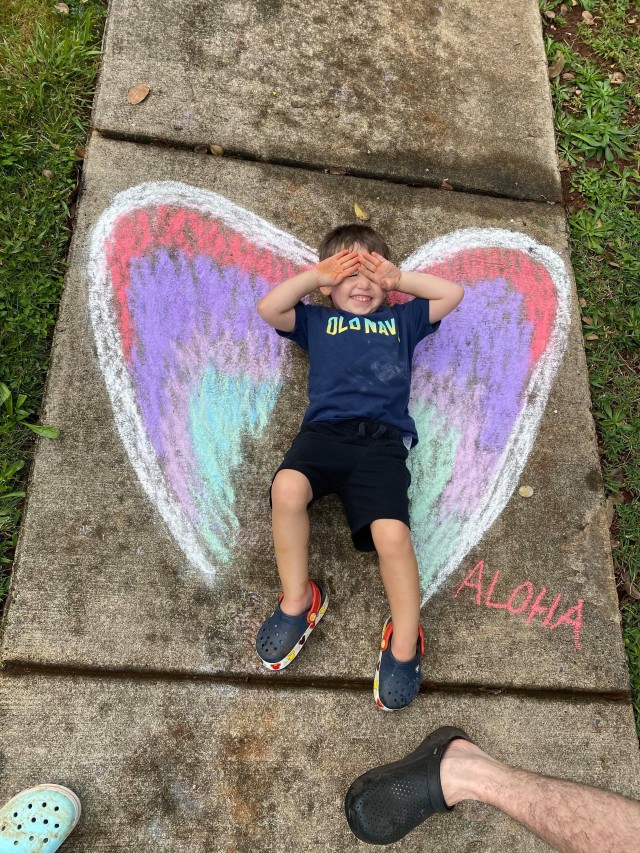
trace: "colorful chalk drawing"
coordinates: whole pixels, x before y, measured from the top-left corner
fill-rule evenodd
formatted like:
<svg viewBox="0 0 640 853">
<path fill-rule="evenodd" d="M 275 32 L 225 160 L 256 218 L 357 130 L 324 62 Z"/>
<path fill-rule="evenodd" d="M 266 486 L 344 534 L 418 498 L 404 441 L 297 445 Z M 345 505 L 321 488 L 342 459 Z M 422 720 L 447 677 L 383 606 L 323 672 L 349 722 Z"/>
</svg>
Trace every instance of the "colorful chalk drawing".
<svg viewBox="0 0 640 853">
<path fill-rule="evenodd" d="M 263 433 L 291 368 L 291 346 L 260 319 L 254 306 L 277 283 L 318 261 L 315 253 L 299 240 L 217 194 L 174 182 L 142 184 L 119 194 L 97 222 L 92 235 L 89 260 L 89 304 L 100 364 L 111 400 L 116 426 L 145 492 L 158 509 L 191 564 L 209 579 L 231 562 L 238 529 L 232 476 L 242 465 L 242 440 Z M 569 323 L 570 285 L 564 263 L 555 252 L 524 234 L 496 229 L 461 229 L 424 245 L 400 265 L 403 269 L 429 272 L 463 284 L 466 298 L 438 331 L 416 347 L 410 408 L 421 440 L 410 456 L 412 530 L 426 602 L 496 520 L 513 492 L 532 446 L 566 342 Z M 409 300 L 405 294 L 392 294 L 391 303 Z"/>
</svg>

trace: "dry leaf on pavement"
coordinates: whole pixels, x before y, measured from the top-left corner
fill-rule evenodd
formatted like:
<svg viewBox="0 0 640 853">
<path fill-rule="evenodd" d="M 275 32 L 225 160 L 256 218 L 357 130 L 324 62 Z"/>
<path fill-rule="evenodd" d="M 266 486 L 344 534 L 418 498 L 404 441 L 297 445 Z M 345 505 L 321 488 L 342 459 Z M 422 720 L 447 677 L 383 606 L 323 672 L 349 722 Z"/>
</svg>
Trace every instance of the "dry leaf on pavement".
<svg viewBox="0 0 640 853">
<path fill-rule="evenodd" d="M 441 184 L 440 187 L 441 190 L 445 190 L 452 191 L 454 190 L 454 188 L 450 182 L 446 179 L 444 179 Z"/>
<path fill-rule="evenodd" d="M 215 144 L 214 144 L 210 146 L 210 152 L 215 156 L 223 156 L 224 154 L 224 150 L 222 146 Z"/>
<path fill-rule="evenodd" d="M 357 218 L 362 221 L 369 221 L 370 217 L 369 213 L 357 203 L 354 203 L 354 211 Z"/>
<path fill-rule="evenodd" d="M 527 498 L 531 497 L 534 492 L 533 488 L 530 486 L 521 486 L 518 491 L 521 496 Z"/>
<path fill-rule="evenodd" d="M 150 88 L 143 84 L 139 84 L 128 89 L 127 100 L 130 105 L 136 105 L 142 102 L 150 94 Z"/>
</svg>

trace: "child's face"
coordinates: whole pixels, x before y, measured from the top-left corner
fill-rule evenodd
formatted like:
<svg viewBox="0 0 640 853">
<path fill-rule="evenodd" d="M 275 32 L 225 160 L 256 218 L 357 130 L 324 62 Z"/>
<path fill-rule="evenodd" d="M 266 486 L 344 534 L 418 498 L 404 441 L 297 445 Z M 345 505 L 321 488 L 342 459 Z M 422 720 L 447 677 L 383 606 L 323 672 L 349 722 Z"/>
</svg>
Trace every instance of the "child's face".
<svg viewBox="0 0 640 853">
<path fill-rule="evenodd" d="M 358 315 L 367 315 L 376 311 L 384 301 L 386 294 L 378 285 L 372 282 L 363 275 L 360 270 L 356 275 L 347 277 L 340 284 L 329 287 L 321 287 L 320 291 L 326 296 L 330 295 L 335 306 L 339 309 Z M 362 251 L 362 247 L 356 243 L 348 250 L 356 252 Z"/>
</svg>

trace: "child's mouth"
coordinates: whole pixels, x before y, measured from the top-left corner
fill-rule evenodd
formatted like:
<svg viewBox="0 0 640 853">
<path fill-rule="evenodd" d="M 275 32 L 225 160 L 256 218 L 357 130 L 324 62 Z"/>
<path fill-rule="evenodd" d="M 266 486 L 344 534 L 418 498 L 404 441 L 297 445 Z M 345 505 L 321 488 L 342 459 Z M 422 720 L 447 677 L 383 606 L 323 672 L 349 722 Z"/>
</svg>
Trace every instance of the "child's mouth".
<svg viewBox="0 0 640 853">
<path fill-rule="evenodd" d="M 361 302 L 365 304 L 370 302 L 372 298 L 364 296 L 356 295 L 357 296 L 352 296 L 351 299 L 355 301 Z"/>
</svg>

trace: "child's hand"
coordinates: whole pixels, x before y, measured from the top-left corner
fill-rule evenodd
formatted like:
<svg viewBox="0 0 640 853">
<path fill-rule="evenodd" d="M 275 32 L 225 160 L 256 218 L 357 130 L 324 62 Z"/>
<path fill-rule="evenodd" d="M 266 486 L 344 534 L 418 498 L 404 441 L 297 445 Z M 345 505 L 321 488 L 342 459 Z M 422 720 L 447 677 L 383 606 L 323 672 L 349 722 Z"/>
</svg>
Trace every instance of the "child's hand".
<svg viewBox="0 0 640 853">
<path fill-rule="evenodd" d="M 349 252 L 346 248 L 332 256 L 321 261 L 315 268 L 316 275 L 318 280 L 318 286 L 332 286 L 340 284 L 345 278 L 357 274 L 360 268 L 361 262 L 357 252 Z"/>
<path fill-rule="evenodd" d="M 376 252 L 373 253 L 363 250 L 360 256 L 362 274 L 372 282 L 380 286 L 383 291 L 391 291 L 398 290 L 400 282 L 401 272 L 395 265 Z"/>
</svg>

